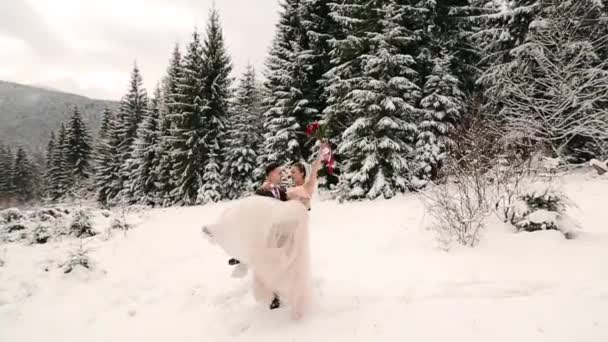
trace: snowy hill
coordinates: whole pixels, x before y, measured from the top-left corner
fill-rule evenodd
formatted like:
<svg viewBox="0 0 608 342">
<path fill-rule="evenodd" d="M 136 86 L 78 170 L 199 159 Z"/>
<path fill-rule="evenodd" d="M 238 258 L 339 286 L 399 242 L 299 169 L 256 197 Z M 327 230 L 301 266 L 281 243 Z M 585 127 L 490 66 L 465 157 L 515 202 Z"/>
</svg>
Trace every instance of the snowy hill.
<svg viewBox="0 0 608 342">
<path fill-rule="evenodd" d="M 50 132 L 58 128 L 60 123 L 66 120 L 72 112 L 73 106 L 78 106 L 92 131 L 96 132 L 99 126 L 102 112 L 106 106 L 112 109 L 117 108 L 118 102 L 89 99 L 80 95 L 69 94 L 50 89 L 35 87 L 0 81 L 0 141 L 12 145 L 21 144 L 33 150 L 44 149 L 50 136 Z"/>
<path fill-rule="evenodd" d="M 316 202 L 311 213 L 313 270 L 319 302 L 313 314 L 299 322 L 292 322 L 284 309 L 272 311 L 255 303 L 248 286 L 250 279 L 232 279 L 227 261 L 228 256 L 202 238 L 199 227 L 214 220 L 225 205 L 133 211 L 128 218 L 137 226 L 133 230 L 104 239 L 102 234 L 88 239 L 87 246 L 96 265 L 92 273 L 82 268 L 66 275 L 56 266 L 79 241 L 71 239 L 34 246 L 17 243 L 0 246 L 0 256 L 5 264 L 0 269 L 0 341 L 88 341 L 283 341 L 541 341 L 608 341 L 608 199 L 608 178 L 576 173 L 564 179 L 567 192 L 579 207 L 569 212 L 581 222 L 583 229 L 576 240 L 566 240 L 559 232 L 514 233 L 513 229 L 495 220 L 487 230 L 476 248 L 455 248 L 448 252 L 438 250 L 432 232 L 425 229 L 429 219 L 418 196 L 410 195 L 391 200 L 339 205 L 333 202 Z M 103 232 L 110 219 L 96 214 L 95 227 Z"/>
</svg>

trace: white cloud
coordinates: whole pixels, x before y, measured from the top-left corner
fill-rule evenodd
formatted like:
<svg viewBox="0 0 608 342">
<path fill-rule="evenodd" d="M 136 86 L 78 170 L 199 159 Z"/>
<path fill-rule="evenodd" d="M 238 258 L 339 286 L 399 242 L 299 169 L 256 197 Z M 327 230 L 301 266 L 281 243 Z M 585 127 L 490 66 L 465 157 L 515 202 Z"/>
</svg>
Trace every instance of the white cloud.
<svg viewBox="0 0 608 342">
<path fill-rule="evenodd" d="M 149 93 L 164 74 L 173 46 L 177 41 L 183 48 L 187 44 L 195 26 L 201 31 L 205 31 L 207 16 L 213 0 L 42 0 L 21 0 L 17 1 L 0 1 L 0 42 L 0 79 L 29 84 L 43 84 L 47 86 L 92 97 L 119 99 L 127 88 L 129 75 L 134 61 L 140 66 Z M 249 61 L 261 70 L 273 35 L 278 9 L 278 0 L 216 0 L 216 7 L 220 11 L 227 47 L 232 56 L 235 67 L 235 76 L 239 75 Z"/>
</svg>

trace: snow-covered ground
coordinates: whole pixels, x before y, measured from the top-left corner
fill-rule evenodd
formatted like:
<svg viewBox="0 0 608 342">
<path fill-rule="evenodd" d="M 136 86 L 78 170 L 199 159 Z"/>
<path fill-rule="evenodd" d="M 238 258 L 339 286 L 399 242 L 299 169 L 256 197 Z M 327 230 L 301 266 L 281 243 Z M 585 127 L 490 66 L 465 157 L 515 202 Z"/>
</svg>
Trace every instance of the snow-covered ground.
<svg viewBox="0 0 608 342">
<path fill-rule="evenodd" d="M 318 202 L 313 206 L 311 227 L 314 276 L 319 302 L 313 314 L 302 321 L 292 322 L 284 309 L 272 311 L 255 303 L 248 286 L 251 279 L 232 279 L 226 256 L 218 247 L 207 244 L 200 234 L 200 226 L 215 219 L 226 203 L 202 207 L 156 209 L 140 213 L 137 227 L 126 234 L 116 233 L 109 241 L 96 236 L 86 243 L 97 266 L 93 273 L 81 268 L 65 275 L 57 266 L 77 241 L 54 242 L 35 246 L 20 244 L 0 245 L 0 256 L 6 263 L 0 270 L 0 342 L 47 341 L 131 341 L 283 341 L 548 341 L 608 341 L 608 178 L 579 173 L 565 177 L 566 191 L 579 207 L 569 212 L 580 221 L 583 230 L 575 240 L 567 240 L 558 232 L 514 233 L 512 228 L 494 220 L 476 248 L 458 247 L 446 252 L 437 248 L 432 232 L 425 229 L 429 219 L 418 196 L 410 195 L 391 200 L 339 205 L 333 202 Z M 95 228 L 103 230 L 110 220 L 98 215 Z"/>
</svg>

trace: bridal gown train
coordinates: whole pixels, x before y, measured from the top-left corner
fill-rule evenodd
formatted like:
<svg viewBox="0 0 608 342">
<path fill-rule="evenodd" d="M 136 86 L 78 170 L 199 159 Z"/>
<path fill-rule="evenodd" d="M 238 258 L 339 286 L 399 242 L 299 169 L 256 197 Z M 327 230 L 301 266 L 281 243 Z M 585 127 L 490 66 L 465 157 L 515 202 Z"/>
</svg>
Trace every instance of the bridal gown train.
<svg viewBox="0 0 608 342">
<path fill-rule="evenodd" d="M 282 202 L 272 198 L 257 196 L 253 196 L 236 201 L 224 211 L 216 223 L 204 227 L 205 232 L 213 243 L 217 244 L 229 255 L 246 264 L 253 273 L 253 290 L 256 300 L 269 305 L 275 293 L 290 306 L 292 318 L 299 319 L 310 310 L 313 298 L 310 259 L 309 231 L 308 226 L 309 216 L 308 212 L 311 198 L 311 187 L 300 186 L 289 190 L 288 195 L 292 200 Z"/>
</svg>

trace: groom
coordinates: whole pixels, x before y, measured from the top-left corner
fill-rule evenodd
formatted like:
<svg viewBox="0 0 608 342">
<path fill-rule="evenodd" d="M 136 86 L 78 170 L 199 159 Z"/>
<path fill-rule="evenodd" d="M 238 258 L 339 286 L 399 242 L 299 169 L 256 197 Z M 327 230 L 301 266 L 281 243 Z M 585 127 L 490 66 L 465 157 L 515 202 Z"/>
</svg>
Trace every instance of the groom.
<svg viewBox="0 0 608 342">
<path fill-rule="evenodd" d="M 282 171 L 282 167 L 277 163 L 271 163 L 266 167 L 265 172 L 266 178 L 261 188 L 257 189 L 255 193 L 260 196 L 271 197 L 283 201 L 287 201 L 287 196 L 285 188 L 280 185 L 281 181 Z"/>
<path fill-rule="evenodd" d="M 274 198 L 281 201 L 287 201 L 287 194 L 285 188 L 281 186 L 282 168 L 280 164 L 276 163 L 271 163 L 266 167 L 265 172 L 266 177 L 262 187 L 256 190 L 255 194 L 261 196 Z M 232 257 L 228 262 L 231 265 L 237 265 L 233 272 L 233 276 L 238 277 L 243 277 L 247 271 L 247 267 L 238 260 Z M 270 305 L 270 310 L 280 308 L 280 301 L 276 293 Z"/>
<path fill-rule="evenodd" d="M 262 187 L 256 190 L 255 194 L 260 196 L 271 197 L 283 201 L 287 201 L 287 196 L 285 188 L 280 185 L 282 173 L 282 168 L 280 164 L 276 163 L 271 163 L 266 167 L 265 172 L 266 177 Z M 238 269 L 235 269 L 234 276 L 237 277 L 243 277 L 246 271 L 243 266 Z M 240 261 L 232 257 L 229 261 L 229 266 L 240 265 Z"/>
</svg>

